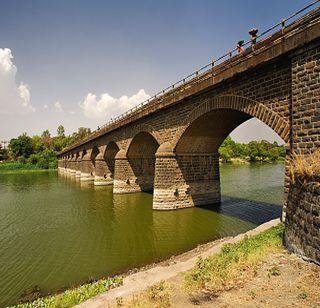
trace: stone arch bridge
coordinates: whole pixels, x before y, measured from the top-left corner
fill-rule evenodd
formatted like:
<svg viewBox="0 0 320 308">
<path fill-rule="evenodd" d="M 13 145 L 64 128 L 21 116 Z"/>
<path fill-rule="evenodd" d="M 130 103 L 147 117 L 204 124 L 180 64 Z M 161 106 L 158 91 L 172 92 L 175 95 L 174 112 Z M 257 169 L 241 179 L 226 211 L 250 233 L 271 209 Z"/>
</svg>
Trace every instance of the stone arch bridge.
<svg viewBox="0 0 320 308">
<path fill-rule="evenodd" d="M 70 146 L 59 153 L 59 171 L 72 174 L 84 181 L 92 181 L 97 185 L 113 185 L 114 194 L 141 192 L 153 190 L 153 208 L 161 210 L 182 208 L 220 202 L 220 189 L 218 149 L 225 138 L 238 126 L 254 116 L 273 129 L 286 143 L 287 159 L 294 152 L 304 154 L 311 152 L 320 147 L 320 11 L 318 8 L 247 49 L 242 53 L 231 57 L 221 64 L 213 66 L 203 73 L 153 99 L 148 103 L 97 130 L 86 139 Z M 289 184 L 288 169 L 286 167 L 285 188 L 286 193 Z"/>
</svg>

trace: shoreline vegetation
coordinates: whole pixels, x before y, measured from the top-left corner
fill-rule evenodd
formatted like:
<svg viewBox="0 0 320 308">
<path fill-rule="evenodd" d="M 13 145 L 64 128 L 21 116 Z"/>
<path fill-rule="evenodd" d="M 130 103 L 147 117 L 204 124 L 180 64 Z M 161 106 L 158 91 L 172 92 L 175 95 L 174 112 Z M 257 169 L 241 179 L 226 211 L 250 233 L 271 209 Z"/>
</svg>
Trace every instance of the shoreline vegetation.
<svg viewBox="0 0 320 308">
<path fill-rule="evenodd" d="M 75 132 L 70 135 L 66 136 L 64 127 L 61 124 L 57 129 L 56 136 L 51 136 L 50 130 L 46 130 L 40 135 L 35 135 L 31 137 L 24 133 L 16 138 L 13 138 L 9 141 L 7 149 L 0 146 L 0 171 L 5 170 L 38 170 L 57 169 L 57 153 L 69 145 L 83 139 L 91 133 L 90 128 L 81 127 Z"/>
<path fill-rule="evenodd" d="M 36 135 L 31 137 L 25 133 L 15 138 L 11 139 L 7 148 L 0 147 L 0 172 L 6 170 L 44 170 L 57 168 L 57 153 L 67 146 L 88 136 L 92 131 L 88 128 L 80 127 L 78 131 L 66 137 L 64 128 L 61 124 L 57 130 L 57 136 L 51 136 L 49 130 L 45 130 L 40 136 Z M 229 135 L 219 148 L 220 163 L 232 163 L 236 164 L 255 163 L 271 163 L 285 160 L 285 149 L 283 145 L 279 145 L 277 142 L 271 143 L 265 140 L 257 141 L 252 141 L 246 144 L 235 142 Z"/>
<path fill-rule="evenodd" d="M 247 236 L 239 242 L 232 244 L 224 244 L 220 253 L 213 254 L 206 258 L 199 258 L 197 264 L 193 269 L 183 273 L 183 288 L 187 293 L 194 294 L 206 293 L 210 292 L 216 296 L 223 291 L 231 289 L 237 285 L 253 276 L 257 265 L 263 261 L 269 253 L 285 249 L 282 241 L 284 230 L 283 223 L 253 236 Z M 37 288 L 23 295 L 16 306 L 10 306 L 18 308 L 47 307 L 57 308 L 62 307 L 67 308 L 82 303 L 88 299 L 122 285 L 123 281 L 123 276 L 114 276 L 116 277 L 106 278 L 87 283 L 78 287 L 68 289 L 60 293 L 41 297 L 41 291 Z M 131 307 L 170 307 L 170 290 L 166 281 L 159 284 L 150 286 L 147 290 L 136 296 L 126 304 L 122 298 L 117 299 L 118 306 Z"/>
</svg>

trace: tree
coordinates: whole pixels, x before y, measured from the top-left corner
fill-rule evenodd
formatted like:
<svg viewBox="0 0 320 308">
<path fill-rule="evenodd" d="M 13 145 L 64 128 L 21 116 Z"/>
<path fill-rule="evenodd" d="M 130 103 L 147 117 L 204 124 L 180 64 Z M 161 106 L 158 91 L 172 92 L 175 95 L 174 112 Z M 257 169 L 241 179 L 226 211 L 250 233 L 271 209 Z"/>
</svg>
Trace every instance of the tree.
<svg viewBox="0 0 320 308">
<path fill-rule="evenodd" d="M 91 134 L 91 130 L 90 128 L 80 127 L 78 130 L 77 136 L 78 140 L 82 140 L 83 139 L 89 135 Z"/>
<path fill-rule="evenodd" d="M 33 152 L 33 148 L 32 139 L 25 133 L 16 138 L 14 138 L 10 140 L 9 146 L 9 150 L 14 159 L 18 159 L 16 158 L 21 157 L 28 158 Z"/>
<path fill-rule="evenodd" d="M 0 161 L 7 160 L 8 158 L 8 150 L 6 148 L 2 148 L 1 144 L 0 146 Z"/>
<path fill-rule="evenodd" d="M 48 138 L 49 137 L 50 139 L 51 136 L 49 130 L 48 129 L 44 131 L 43 132 L 41 136 L 43 138 Z"/>
<path fill-rule="evenodd" d="M 43 142 L 42 137 L 41 137 L 37 135 L 36 135 L 32 137 L 32 141 L 35 154 L 36 153 L 43 151 L 46 147 L 46 146 Z"/>
<path fill-rule="evenodd" d="M 224 141 L 220 147 L 219 149 L 219 153 L 220 157 L 225 163 L 229 161 L 230 161 L 231 158 L 235 156 L 235 152 L 234 151 L 236 143 L 234 142 L 230 136 L 228 136 Z"/>
<path fill-rule="evenodd" d="M 57 129 L 57 133 L 58 137 L 65 137 L 65 130 L 63 125 L 59 125 Z"/>
<path fill-rule="evenodd" d="M 49 131 L 48 129 L 44 131 L 43 132 L 41 136 L 42 141 L 46 148 L 52 148 L 52 146 L 53 142 Z"/>
<path fill-rule="evenodd" d="M 86 137 L 91 134 L 91 130 L 90 128 L 80 127 L 78 130 L 78 132 L 74 132 L 71 137 L 68 143 L 69 144 L 71 144 L 78 141 L 82 140 Z"/>
<path fill-rule="evenodd" d="M 233 153 L 231 148 L 229 147 L 220 147 L 219 149 L 219 153 L 220 157 L 224 163 L 225 163 L 229 162 L 232 157 L 233 157 Z"/>
</svg>

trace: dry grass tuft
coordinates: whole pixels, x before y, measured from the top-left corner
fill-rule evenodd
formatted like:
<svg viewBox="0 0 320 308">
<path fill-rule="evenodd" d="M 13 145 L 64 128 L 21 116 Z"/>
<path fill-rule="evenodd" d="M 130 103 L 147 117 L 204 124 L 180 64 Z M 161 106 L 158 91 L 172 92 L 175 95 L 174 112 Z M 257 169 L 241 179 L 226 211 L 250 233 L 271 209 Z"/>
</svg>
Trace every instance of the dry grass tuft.
<svg viewBox="0 0 320 308">
<path fill-rule="evenodd" d="M 320 152 L 319 150 L 307 155 L 302 155 L 294 154 L 292 160 L 291 158 L 290 166 L 290 170 L 293 182 L 295 178 L 295 174 L 303 177 L 310 177 L 319 176 L 320 174 Z"/>
<path fill-rule="evenodd" d="M 128 302 L 121 305 L 120 306 L 127 308 L 147 308 L 151 307 L 156 308 L 166 308 L 171 307 L 170 300 L 170 291 L 171 287 L 169 283 L 164 281 L 162 281 L 159 283 L 151 286 L 145 291 L 135 296 Z"/>
</svg>

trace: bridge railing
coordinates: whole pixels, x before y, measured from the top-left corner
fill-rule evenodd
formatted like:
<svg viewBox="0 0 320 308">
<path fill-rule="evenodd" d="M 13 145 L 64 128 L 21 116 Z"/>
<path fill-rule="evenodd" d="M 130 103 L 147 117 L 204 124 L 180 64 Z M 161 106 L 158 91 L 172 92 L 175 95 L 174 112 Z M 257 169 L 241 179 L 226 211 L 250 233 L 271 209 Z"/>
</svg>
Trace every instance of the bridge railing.
<svg viewBox="0 0 320 308">
<path fill-rule="evenodd" d="M 161 102 L 163 98 L 173 94 L 178 91 L 182 91 L 203 80 L 214 77 L 232 65 L 244 61 L 250 53 L 259 50 L 268 44 L 284 36 L 289 31 L 293 31 L 298 20 L 300 25 L 306 16 L 303 16 L 297 19 L 301 14 L 309 10 L 311 11 L 320 1 L 320 0 L 316 0 L 288 17 L 283 19 L 271 27 L 261 33 L 255 37 L 255 44 L 251 39 L 243 43 L 242 47 L 247 47 L 242 53 L 238 53 L 238 48 L 231 49 L 223 55 L 217 58 L 213 58 L 211 62 L 207 64 L 155 94 L 151 97 L 123 113 L 117 116 L 93 132 L 84 139 L 73 144 L 64 149 L 61 153 L 63 153 L 71 149 L 86 143 L 104 134 L 114 128 L 122 121 L 126 118 L 130 118 L 134 114 L 160 101 Z M 294 20 L 291 24 L 287 24 L 290 20 Z M 276 29 L 277 29 L 277 32 L 271 32 Z"/>
</svg>

